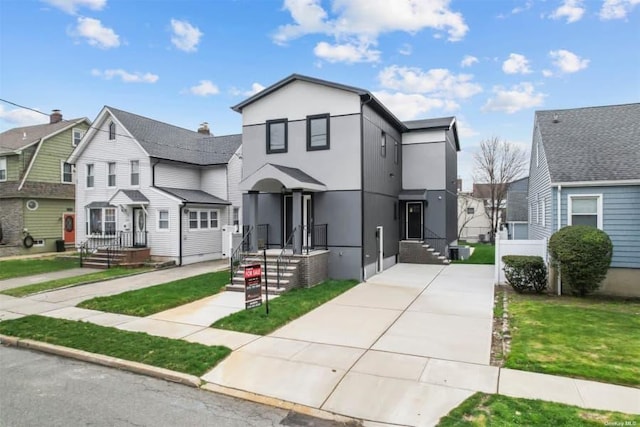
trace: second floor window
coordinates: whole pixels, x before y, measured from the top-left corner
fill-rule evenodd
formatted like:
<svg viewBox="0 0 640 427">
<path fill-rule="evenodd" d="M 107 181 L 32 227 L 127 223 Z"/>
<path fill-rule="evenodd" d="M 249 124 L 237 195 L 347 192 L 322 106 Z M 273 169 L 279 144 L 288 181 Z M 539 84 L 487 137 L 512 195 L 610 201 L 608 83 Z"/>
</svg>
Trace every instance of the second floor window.
<svg viewBox="0 0 640 427">
<path fill-rule="evenodd" d="M 139 162 L 138 160 L 134 160 L 129 164 L 131 165 L 130 184 L 135 186 L 139 185 Z"/>
<path fill-rule="evenodd" d="M 109 163 L 108 164 L 108 177 L 107 186 L 110 187 L 115 187 L 116 185 L 116 164 L 115 162 L 111 162 Z"/>
<path fill-rule="evenodd" d="M 329 149 L 330 144 L 329 137 L 329 114 L 321 114 L 323 115 L 307 116 L 307 151 Z"/>
<path fill-rule="evenodd" d="M 386 157 L 386 145 L 387 141 L 386 140 L 386 134 L 385 132 L 381 132 L 381 155 L 382 157 Z"/>
<path fill-rule="evenodd" d="M 0 157 L 0 181 L 6 181 L 7 179 L 7 166 L 6 157 Z"/>
<path fill-rule="evenodd" d="M 73 183 L 73 165 L 69 164 L 70 163 L 63 162 L 62 167 L 62 182 L 65 183 Z"/>
<path fill-rule="evenodd" d="M 116 138 L 116 127 L 114 122 L 110 122 L 109 127 L 109 140 L 115 140 Z"/>
<path fill-rule="evenodd" d="M 86 167 L 86 184 L 87 188 L 93 188 L 94 186 L 94 164 L 87 164 Z"/>
<path fill-rule="evenodd" d="M 267 133 L 266 137 L 267 141 L 267 154 L 276 153 L 283 153 L 287 152 L 288 145 L 287 136 L 287 119 L 280 119 L 278 120 L 273 120 L 267 121 Z"/>
<path fill-rule="evenodd" d="M 397 164 L 399 163 L 399 155 L 400 155 L 399 151 L 400 149 L 399 142 L 394 140 L 394 163 Z"/>
<path fill-rule="evenodd" d="M 76 146 L 80 143 L 81 140 L 84 135 L 84 131 L 80 129 L 73 129 L 72 133 L 73 135 L 72 145 L 75 147 Z"/>
</svg>

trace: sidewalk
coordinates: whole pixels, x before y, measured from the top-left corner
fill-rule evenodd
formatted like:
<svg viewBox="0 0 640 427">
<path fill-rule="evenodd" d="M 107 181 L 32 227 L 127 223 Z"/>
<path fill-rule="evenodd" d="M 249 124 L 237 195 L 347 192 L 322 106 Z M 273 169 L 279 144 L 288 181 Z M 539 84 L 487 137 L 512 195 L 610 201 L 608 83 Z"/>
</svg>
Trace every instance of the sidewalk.
<svg viewBox="0 0 640 427">
<path fill-rule="evenodd" d="M 43 282 L 65 278 L 78 276 L 98 272 L 102 270 L 87 268 L 74 268 L 72 269 L 64 270 L 53 272 L 14 278 L 10 279 L 0 280 L 0 291 Z"/>
<path fill-rule="evenodd" d="M 205 388 L 255 399 L 259 395 L 306 406 L 364 420 L 371 425 L 387 424 L 419 426 L 432 425 L 476 391 L 552 401 L 590 408 L 640 414 L 640 389 L 489 366 L 493 296 L 492 267 L 471 265 L 432 266 L 400 264 L 363 283 L 266 337 L 207 328 L 217 318 L 243 309 L 242 294 L 223 293 L 145 318 L 140 318 L 75 308 L 77 302 L 100 295 L 109 295 L 226 268 L 226 263 L 204 263 L 107 282 L 51 292 L 24 299 L 0 300 L 0 309 L 15 315 L 37 313 L 47 316 L 78 320 L 211 345 L 225 345 L 235 351 L 201 379 L 208 383 Z"/>
</svg>

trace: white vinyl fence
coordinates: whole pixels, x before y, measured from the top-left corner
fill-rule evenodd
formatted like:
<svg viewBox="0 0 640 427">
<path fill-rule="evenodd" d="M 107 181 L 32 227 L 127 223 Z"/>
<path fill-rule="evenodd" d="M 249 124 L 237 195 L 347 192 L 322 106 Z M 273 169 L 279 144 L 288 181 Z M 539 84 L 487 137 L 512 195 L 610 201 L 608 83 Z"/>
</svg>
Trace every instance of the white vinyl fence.
<svg viewBox="0 0 640 427">
<path fill-rule="evenodd" d="M 495 260 L 494 279 L 496 284 L 504 284 L 506 281 L 503 268 L 504 268 L 504 264 L 502 261 L 502 257 L 506 255 L 520 255 L 541 256 L 544 260 L 548 268 L 548 262 L 547 239 L 539 240 L 506 240 L 506 235 L 503 240 L 501 232 L 496 242 L 495 251 Z"/>
</svg>

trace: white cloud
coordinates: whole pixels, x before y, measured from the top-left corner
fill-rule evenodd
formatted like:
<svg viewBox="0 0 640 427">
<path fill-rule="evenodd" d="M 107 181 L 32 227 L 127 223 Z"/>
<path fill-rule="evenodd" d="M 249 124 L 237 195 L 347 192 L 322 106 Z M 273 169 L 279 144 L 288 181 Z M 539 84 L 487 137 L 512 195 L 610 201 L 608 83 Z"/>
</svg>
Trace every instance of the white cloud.
<svg viewBox="0 0 640 427">
<path fill-rule="evenodd" d="M 48 123 L 50 118 L 46 114 L 42 114 L 31 110 L 20 108 L 9 110 L 5 110 L 4 106 L 0 105 L 0 119 L 8 123 L 14 127 L 18 127 L 41 124 Z"/>
<path fill-rule="evenodd" d="M 457 109 L 458 105 L 452 101 L 447 102 L 441 99 L 426 96 L 421 94 L 407 94 L 399 92 L 378 91 L 373 93 L 389 110 L 401 120 L 409 120 L 424 116 L 433 109 L 446 109 L 450 111 Z"/>
<path fill-rule="evenodd" d="M 77 22 L 78 24 L 72 35 L 86 38 L 89 45 L 98 47 L 104 49 L 114 48 L 120 46 L 120 39 L 113 29 L 109 28 L 103 26 L 100 20 L 91 18 L 82 17 L 78 17 Z"/>
<path fill-rule="evenodd" d="M 531 8 L 533 5 L 533 1 L 529 0 L 525 2 L 524 6 L 522 6 L 516 7 L 511 10 L 511 14 L 513 14 L 513 15 L 521 13 L 531 9 Z"/>
<path fill-rule="evenodd" d="M 193 86 L 189 88 L 189 93 L 199 96 L 203 96 L 204 97 L 218 94 L 220 92 L 218 87 L 214 83 L 209 80 L 200 80 L 198 85 Z"/>
<path fill-rule="evenodd" d="M 245 90 L 239 89 L 235 87 L 233 87 L 228 91 L 234 96 L 243 96 L 248 97 L 252 96 L 265 89 L 265 86 L 255 81 L 252 85 L 250 90 Z"/>
<path fill-rule="evenodd" d="M 65 12 L 69 14 L 75 15 L 80 7 L 86 7 L 92 10 L 102 10 L 106 4 L 106 0 L 43 0 L 44 2 Z"/>
<path fill-rule="evenodd" d="M 147 72 L 148 73 L 135 72 L 131 73 L 126 71 L 122 69 L 107 69 L 103 71 L 94 68 L 91 72 L 92 76 L 101 77 L 106 80 L 110 80 L 114 78 L 119 77 L 122 82 L 127 83 L 156 83 L 160 77 L 158 75 Z"/>
<path fill-rule="evenodd" d="M 553 72 L 551 70 L 545 69 L 541 71 L 543 72 L 542 73 L 544 77 L 549 77 L 553 76 Z"/>
<path fill-rule="evenodd" d="M 189 22 L 175 19 L 171 19 L 171 27 L 173 33 L 171 39 L 172 44 L 182 51 L 189 52 L 194 52 L 197 50 L 197 46 L 203 34 L 197 27 L 192 26 Z"/>
<path fill-rule="evenodd" d="M 406 43 L 399 48 L 398 53 L 402 55 L 408 56 L 412 54 L 413 52 L 413 48 L 410 44 Z"/>
<path fill-rule="evenodd" d="M 585 8 L 583 6 L 583 0 L 564 0 L 563 4 L 554 11 L 550 16 L 550 18 L 558 20 L 566 17 L 567 23 L 571 23 L 579 21 L 583 16 L 585 12 Z"/>
<path fill-rule="evenodd" d="M 479 133 L 471 127 L 464 117 L 458 115 L 457 120 L 457 127 L 458 133 L 460 137 L 467 138 L 479 135 Z"/>
<path fill-rule="evenodd" d="M 577 72 L 588 67 L 590 60 L 581 58 L 577 55 L 567 50 L 562 49 L 554 51 L 550 51 L 549 56 L 553 59 L 553 63 L 559 71 L 561 73 L 568 74 Z"/>
<path fill-rule="evenodd" d="M 478 63 L 479 61 L 477 57 L 469 55 L 465 55 L 460 64 L 461 67 L 469 67 L 473 65 L 474 63 Z"/>
<path fill-rule="evenodd" d="M 375 45 L 380 34 L 400 31 L 414 34 L 426 28 L 447 32 L 450 41 L 459 41 L 467 34 L 468 28 L 461 14 L 449 9 L 450 0 L 435 0 L 431 1 L 415 0 L 396 1 L 380 0 L 332 0 L 330 9 L 331 15 L 324 9 L 320 0 L 285 0 L 283 8 L 291 14 L 292 23 L 280 26 L 272 37 L 276 44 L 284 45 L 290 41 L 311 34 L 323 34 L 335 38 L 335 47 L 345 45 L 345 40 L 358 40 L 359 44 Z M 331 45 L 324 43 L 323 49 Z M 352 58 L 350 54 L 345 58 Z"/>
<path fill-rule="evenodd" d="M 319 42 L 314 49 L 314 54 L 318 57 L 331 63 L 340 62 L 350 63 L 371 62 L 378 62 L 380 59 L 380 51 L 371 49 L 367 43 L 362 43 L 354 44 L 350 43 L 333 45 L 326 42 Z"/>
<path fill-rule="evenodd" d="M 513 53 L 511 53 L 508 59 L 503 62 L 502 69 L 506 74 L 527 74 L 532 72 L 529 65 L 529 61 L 524 55 Z"/>
<path fill-rule="evenodd" d="M 502 86 L 495 86 L 493 89 L 494 96 L 488 100 L 482 108 L 483 111 L 502 111 L 511 114 L 524 109 L 540 106 L 543 102 L 546 95 L 535 91 L 533 84 L 527 82 L 523 82 L 508 89 Z"/>
<path fill-rule="evenodd" d="M 394 65 L 385 68 L 379 73 L 378 78 L 382 86 L 387 89 L 392 89 L 408 93 L 414 92 L 421 93 L 428 93 L 434 96 L 449 99 L 467 99 L 483 91 L 482 87 L 473 81 L 473 75 L 469 74 L 453 74 L 447 69 L 432 69 L 425 72 L 418 68 L 412 67 L 402 67 Z"/>
<path fill-rule="evenodd" d="M 640 0 L 605 0 L 599 14 L 600 18 L 604 20 L 621 19 L 626 18 L 629 13 L 639 4 L 640 4 Z"/>
</svg>

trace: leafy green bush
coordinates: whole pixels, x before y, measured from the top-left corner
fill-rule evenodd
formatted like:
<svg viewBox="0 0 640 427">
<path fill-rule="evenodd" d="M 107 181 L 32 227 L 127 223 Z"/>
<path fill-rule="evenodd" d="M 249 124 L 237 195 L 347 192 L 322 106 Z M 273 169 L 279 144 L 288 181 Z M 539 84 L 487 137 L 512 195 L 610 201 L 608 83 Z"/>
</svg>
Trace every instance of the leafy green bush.
<svg viewBox="0 0 640 427">
<path fill-rule="evenodd" d="M 574 294 L 583 296 L 598 289 L 607 272 L 611 262 L 613 246 L 609 236 L 603 231 L 593 227 L 582 225 L 564 227 L 553 234 L 549 241 L 549 250 L 554 267 L 560 267 L 560 273 L 563 282 L 568 284 Z"/>
<path fill-rule="evenodd" d="M 502 257 L 504 264 L 505 277 L 514 290 L 520 293 L 526 290 L 530 290 L 539 293 L 545 290 L 547 285 L 547 270 L 543 258 L 538 256 L 531 256 L 510 255 Z"/>
</svg>

